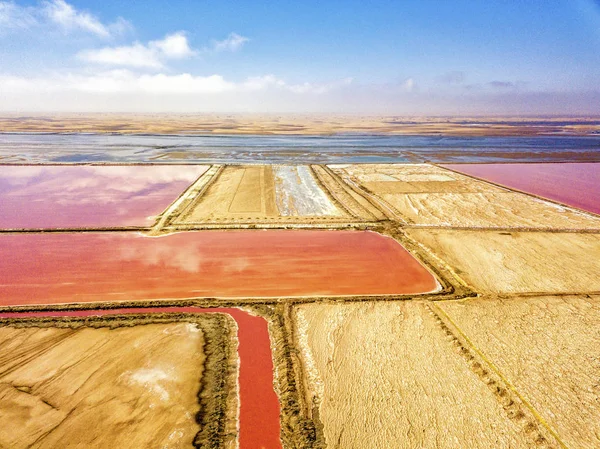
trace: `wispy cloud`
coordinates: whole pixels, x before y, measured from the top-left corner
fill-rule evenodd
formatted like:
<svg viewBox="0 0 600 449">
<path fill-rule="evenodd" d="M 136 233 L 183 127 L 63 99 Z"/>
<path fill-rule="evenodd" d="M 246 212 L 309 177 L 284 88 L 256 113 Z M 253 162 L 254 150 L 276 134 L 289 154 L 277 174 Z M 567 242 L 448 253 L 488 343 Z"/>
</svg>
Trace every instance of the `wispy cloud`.
<svg viewBox="0 0 600 449">
<path fill-rule="evenodd" d="M 311 83 L 307 82 L 299 84 L 289 85 L 283 85 L 293 93 L 302 94 L 323 94 L 343 87 L 348 86 L 353 82 L 353 78 L 343 78 L 345 79 L 337 80 L 332 82 L 326 83 Z"/>
<path fill-rule="evenodd" d="M 229 51 L 234 52 L 240 50 L 249 40 L 249 38 L 240 35 L 236 33 L 230 33 L 225 39 L 221 40 L 213 40 L 211 50 L 215 52 L 220 52 Z"/>
<path fill-rule="evenodd" d="M 401 83 L 401 87 L 404 91 L 408 92 L 412 92 L 416 87 L 416 83 L 414 79 L 415 78 L 407 78 Z"/>
<path fill-rule="evenodd" d="M 22 7 L 12 2 L 0 2 L 0 34 L 8 30 L 23 29 L 27 29 L 37 24 L 37 20 L 34 14 L 33 8 L 28 8 Z"/>
<path fill-rule="evenodd" d="M 14 30 L 24 30 L 42 27 L 52 27 L 66 33 L 79 32 L 88 33 L 103 38 L 107 38 L 123 33 L 133 27 L 128 21 L 120 17 L 112 23 L 105 24 L 92 14 L 86 11 L 79 10 L 64 0 L 46 0 L 34 6 L 23 6 L 11 1 L 0 1 L 0 31 Z"/>
<path fill-rule="evenodd" d="M 51 21 L 68 31 L 78 29 L 103 37 L 109 37 L 110 33 L 107 27 L 103 24 L 95 17 L 88 12 L 78 11 L 74 7 L 63 0 L 53 0 L 44 2 L 43 11 Z"/>
<path fill-rule="evenodd" d="M 491 88 L 486 83 L 470 91 L 448 92 L 436 91 L 420 88 L 409 92 L 397 83 L 377 86 L 351 82 L 347 79 L 323 83 L 304 82 L 290 83 L 272 74 L 236 80 L 217 74 L 201 76 L 188 73 L 171 74 L 165 73 L 149 74 L 137 73 L 127 68 L 97 73 L 57 73 L 45 76 L 27 77 L 12 75 L 0 75 L 0 111 L 131 112 L 300 112 L 382 114 L 464 115 L 477 114 L 545 114 L 557 112 L 557 104 L 561 114 L 599 114 L 600 92 L 596 90 L 587 92 L 533 92 L 523 88 Z"/>
<path fill-rule="evenodd" d="M 87 50 L 80 52 L 77 56 L 81 59 L 88 62 L 106 65 L 159 69 L 164 67 L 164 61 L 168 59 L 182 59 L 190 57 L 197 53 L 190 46 L 187 38 L 184 32 L 178 32 L 168 35 L 160 40 L 151 41 L 146 45 L 137 42 L 128 46 L 106 47 L 98 49 Z"/>
</svg>

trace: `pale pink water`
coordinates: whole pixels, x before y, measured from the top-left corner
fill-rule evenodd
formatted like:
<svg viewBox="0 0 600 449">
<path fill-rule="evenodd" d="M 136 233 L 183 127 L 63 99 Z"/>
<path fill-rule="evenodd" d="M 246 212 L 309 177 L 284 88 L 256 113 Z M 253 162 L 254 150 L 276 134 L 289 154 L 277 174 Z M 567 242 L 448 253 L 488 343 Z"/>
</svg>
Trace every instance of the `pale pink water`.
<svg viewBox="0 0 600 449">
<path fill-rule="evenodd" d="M 600 214 L 600 163 L 538 163 L 516 164 L 511 163 L 507 164 L 447 164 L 443 166 L 475 177 L 539 196 L 594 213 Z"/>
<path fill-rule="evenodd" d="M 67 228 L 144 227 L 151 226 L 159 214 L 179 197 L 181 193 L 203 173 L 207 170 L 207 166 L 177 166 L 173 165 L 131 166 L 5 166 L 0 166 L 0 229 L 46 229 Z"/>
</svg>

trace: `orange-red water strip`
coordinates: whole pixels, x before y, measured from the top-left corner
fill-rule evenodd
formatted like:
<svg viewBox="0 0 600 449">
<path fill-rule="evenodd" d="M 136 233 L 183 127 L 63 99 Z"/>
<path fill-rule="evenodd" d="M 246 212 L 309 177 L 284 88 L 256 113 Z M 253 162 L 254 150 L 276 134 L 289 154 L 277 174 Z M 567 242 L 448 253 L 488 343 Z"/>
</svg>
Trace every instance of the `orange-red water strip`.
<svg viewBox="0 0 600 449">
<path fill-rule="evenodd" d="M 238 328 L 239 382 L 240 412 L 239 421 L 239 445 L 241 449 L 281 448 L 280 435 L 280 408 L 278 398 L 273 388 L 273 364 L 267 323 L 265 319 L 236 308 L 164 307 L 159 308 L 130 308 L 103 310 L 54 311 L 34 312 L 0 312 L 0 318 L 49 317 L 79 317 L 144 313 L 227 313 L 237 322 Z"/>
</svg>

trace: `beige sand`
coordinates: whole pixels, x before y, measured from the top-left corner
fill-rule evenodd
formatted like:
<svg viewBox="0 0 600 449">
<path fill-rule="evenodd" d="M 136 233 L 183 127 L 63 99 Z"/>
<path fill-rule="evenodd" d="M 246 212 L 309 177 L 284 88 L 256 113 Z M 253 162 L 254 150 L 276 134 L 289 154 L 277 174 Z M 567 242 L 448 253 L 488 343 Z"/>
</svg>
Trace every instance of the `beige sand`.
<svg viewBox="0 0 600 449">
<path fill-rule="evenodd" d="M 471 370 L 436 323 L 424 304 L 419 302 L 316 304 L 298 306 L 295 313 L 300 347 L 309 385 L 319 406 L 327 447 L 352 448 L 461 448 L 534 448 L 533 440 L 523 432 L 520 424 L 512 420 L 486 384 Z"/>
<path fill-rule="evenodd" d="M 437 303 L 469 338 L 496 366 L 529 401 L 539 413 L 557 432 L 567 447 L 592 449 L 600 447 L 600 386 L 598 374 L 600 370 L 600 296 L 570 296 L 502 299 L 485 298 L 471 299 L 466 301 Z"/>
<path fill-rule="evenodd" d="M 278 216 L 276 208 L 274 190 L 272 167 L 264 166 L 245 167 L 239 166 L 227 166 L 214 179 L 203 195 L 197 198 L 187 216 L 185 221 L 210 221 L 226 219 L 234 220 L 239 219 L 258 219 Z"/>
<path fill-rule="evenodd" d="M 340 209 L 344 210 L 353 217 L 365 221 L 373 221 L 382 220 L 386 218 L 382 211 L 375 205 L 354 189 L 333 171 L 325 165 L 312 165 L 311 167 L 316 177 L 325 190 L 334 198 Z"/>
<path fill-rule="evenodd" d="M 504 193 L 420 193 L 398 194 L 381 194 L 380 197 L 393 207 L 407 223 L 427 226 L 470 227 L 483 228 L 487 227 L 510 228 L 584 229 L 600 229 L 600 218 L 566 207 L 518 193 L 506 192 Z"/>
<path fill-rule="evenodd" d="M 555 233 L 533 232 L 515 232 L 410 229 L 407 234 L 424 245 L 453 268 L 455 272 L 478 291 L 500 293 L 583 293 L 600 291 L 600 262 L 598 258 L 600 251 L 600 234 Z"/>
<path fill-rule="evenodd" d="M 600 229 L 600 218 L 569 208 L 523 194 L 510 191 L 439 167 L 426 164 L 375 164 L 371 165 L 334 165 L 330 166 L 337 174 L 351 183 L 359 186 L 381 204 L 383 208 L 393 211 L 396 218 L 405 223 L 428 226 L 469 227 L 506 227 L 572 229 Z"/>
<path fill-rule="evenodd" d="M 176 224 L 214 223 L 271 223 L 295 221 L 306 224 L 317 222 L 346 222 L 351 218 L 350 214 L 323 190 L 318 179 L 314 177 L 307 166 L 298 167 L 254 165 L 255 166 L 226 166 L 215 176 L 211 178 L 210 183 L 204 191 L 200 192 L 193 202 L 181 216 L 173 221 Z"/>
<path fill-rule="evenodd" d="M 203 351 L 204 333 L 197 323 L 150 324 L 117 328 L 78 328 L 0 327 L 0 414 L 3 424 L 0 428 L 0 447 L 21 448 L 114 447 L 153 447 L 170 448 L 191 447 L 199 428 L 194 416 L 199 410 L 198 397 L 205 359 Z"/>
<path fill-rule="evenodd" d="M 58 114 L 44 115 L 4 114 L 0 119 L 0 130 L 6 132 L 77 132 L 142 133 L 259 134 L 303 134 L 324 135 L 349 132 L 388 134 L 480 136 L 492 135 L 501 136 L 538 135 L 563 133 L 578 135 L 596 134 L 600 129 L 594 118 L 553 117 L 543 119 L 543 125 L 530 126 L 532 121 L 539 122 L 540 118 L 508 117 L 463 117 L 381 116 L 316 114 L 148 114 L 89 113 L 85 114 Z M 563 124 L 565 120 L 573 123 Z"/>
</svg>

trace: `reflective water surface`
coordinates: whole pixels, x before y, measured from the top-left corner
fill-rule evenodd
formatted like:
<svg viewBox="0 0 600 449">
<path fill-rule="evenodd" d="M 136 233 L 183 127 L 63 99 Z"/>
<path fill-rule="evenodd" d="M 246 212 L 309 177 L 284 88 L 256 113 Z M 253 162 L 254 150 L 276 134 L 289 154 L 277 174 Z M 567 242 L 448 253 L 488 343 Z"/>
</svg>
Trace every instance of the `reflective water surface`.
<svg viewBox="0 0 600 449">
<path fill-rule="evenodd" d="M 281 296 L 401 294 L 431 292 L 438 286 L 434 277 L 395 240 L 368 231 L 301 231 L 270 230 L 266 231 L 212 231 L 179 233 L 160 237 L 148 237 L 135 233 L 66 233 L 0 234 L 0 305 L 39 304 L 200 297 L 274 297 Z"/>
<path fill-rule="evenodd" d="M 208 168 L 207 166 L 0 166 L 0 229 L 84 228 L 123 227 L 132 226 L 143 227 L 152 225 L 156 217 Z"/>
<path fill-rule="evenodd" d="M 99 162 L 217 163 L 310 163 L 437 162 L 442 163 L 512 161 L 516 162 L 547 161 L 600 161 L 600 136 L 469 137 L 350 134 L 329 136 L 201 135 L 159 135 L 0 133 L 0 163 L 50 163 Z"/>
<path fill-rule="evenodd" d="M 600 163 L 546 163 L 540 164 L 531 163 L 527 164 L 468 164 L 444 165 L 444 166 L 482 179 L 530 193 L 571 206 L 595 213 L 600 215 Z"/>
</svg>

